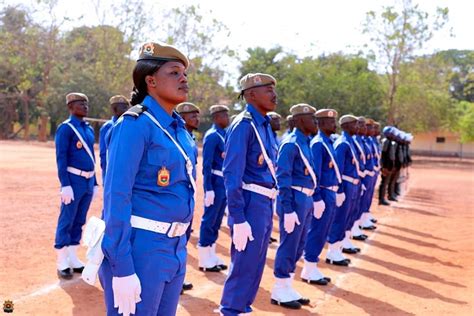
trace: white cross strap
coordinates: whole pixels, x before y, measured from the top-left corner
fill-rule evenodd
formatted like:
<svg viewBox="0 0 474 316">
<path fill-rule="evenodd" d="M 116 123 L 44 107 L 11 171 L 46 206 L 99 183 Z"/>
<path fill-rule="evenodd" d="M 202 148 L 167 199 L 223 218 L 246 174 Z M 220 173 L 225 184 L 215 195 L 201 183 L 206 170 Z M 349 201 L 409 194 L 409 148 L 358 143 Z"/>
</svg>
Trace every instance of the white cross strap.
<svg viewBox="0 0 474 316">
<path fill-rule="evenodd" d="M 338 180 L 338 183 L 342 183 L 342 179 L 341 176 L 340 171 L 337 164 L 335 159 L 332 153 L 327 145 L 323 140 L 322 143 L 324 147 L 325 147 L 329 155 L 334 166 L 334 171 L 335 169 L 336 176 Z"/>
<path fill-rule="evenodd" d="M 276 184 L 277 182 L 275 169 L 273 163 L 270 159 L 267 153 L 262 140 L 254 123 L 252 122 L 254 121 L 250 121 L 250 123 L 254 130 L 258 141 L 261 148 L 262 154 L 266 162 L 272 176 L 275 182 Z"/>
<path fill-rule="evenodd" d="M 196 184 L 193 175 L 192 170 L 193 172 L 193 167 L 192 163 L 190 159 L 184 150 L 181 146 L 171 135 L 167 130 L 163 128 L 159 122 L 149 113 L 145 111 L 144 114 L 149 117 L 151 121 L 161 129 L 174 144 L 176 146 L 186 162 L 186 169 L 188 177 L 194 191 L 194 194 L 196 194 Z"/>
<path fill-rule="evenodd" d="M 83 146 L 93 163 L 95 166 L 95 160 L 93 155 L 88 145 L 84 140 L 82 136 L 76 128 L 69 122 L 67 123 L 66 123 L 73 131 L 79 139 Z"/>
<path fill-rule="evenodd" d="M 300 156 L 302 160 L 312 179 L 314 185 L 313 189 L 316 188 L 317 184 L 317 179 L 315 173 L 308 160 L 305 156 L 300 146 L 295 142 L 294 144 L 295 144 L 299 151 Z"/>
</svg>

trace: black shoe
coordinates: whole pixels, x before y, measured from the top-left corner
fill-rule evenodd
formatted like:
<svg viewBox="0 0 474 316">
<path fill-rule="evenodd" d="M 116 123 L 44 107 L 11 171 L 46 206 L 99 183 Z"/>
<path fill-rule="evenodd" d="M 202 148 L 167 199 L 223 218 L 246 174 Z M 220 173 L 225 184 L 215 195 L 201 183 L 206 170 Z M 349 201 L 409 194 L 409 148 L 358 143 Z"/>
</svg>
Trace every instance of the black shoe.
<svg viewBox="0 0 474 316">
<path fill-rule="evenodd" d="M 280 306 L 291 309 L 301 309 L 302 305 L 298 301 L 282 302 L 276 301 L 278 300 L 271 299 L 271 304 Z"/>
<path fill-rule="evenodd" d="M 277 239 L 270 236 L 269 243 L 270 244 L 274 243 L 272 242 L 277 242 Z"/>
<path fill-rule="evenodd" d="M 359 252 L 360 250 L 360 248 L 342 248 L 342 252 L 344 253 L 351 254 L 355 254 Z"/>
<path fill-rule="evenodd" d="M 76 273 L 82 273 L 84 269 L 84 265 L 83 267 L 76 268 L 72 268 L 73 272 Z"/>
<path fill-rule="evenodd" d="M 208 268 L 203 267 L 199 267 L 199 270 L 205 272 L 220 272 L 221 270 L 220 266 L 218 265 Z"/>
<path fill-rule="evenodd" d="M 380 200 L 379 203 L 379 205 L 382 205 L 389 206 L 390 204 L 387 200 L 383 199 L 385 200 Z"/>
<path fill-rule="evenodd" d="M 63 270 L 57 270 L 57 274 L 59 278 L 67 280 L 69 280 L 73 278 L 73 273 L 72 269 L 68 268 L 67 268 Z"/>
<path fill-rule="evenodd" d="M 366 226 L 368 227 L 362 226 L 360 227 L 361 229 L 366 230 L 375 230 L 377 227 L 373 225 L 369 226 Z"/>
<path fill-rule="evenodd" d="M 330 282 L 330 278 L 325 278 L 325 277 L 318 280 L 311 280 L 302 278 L 303 281 L 310 284 L 313 284 L 325 286 Z"/>
<path fill-rule="evenodd" d="M 377 224 L 377 219 L 371 219 L 370 221 L 375 224 L 376 222 Z"/>
<path fill-rule="evenodd" d="M 304 306 L 309 305 L 310 303 L 310 299 L 306 298 L 301 298 L 297 300 L 297 302 Z"/>
<path fill-rule="evenodd" d="M 364 236 L 366 235 L 359 235 L 355 236 L 352 236 L 352 239 L 361 241 L 365 241 L 367 239 L 367 235 L 365 238 Z"/>
<path fill-rule="evenodd" d="M 326 263 L 335 265 L 340 266 L 348 266 L 350 262 L 350 259 L 347 259 L 338 261 L 327 259 L 326 258 Z"/>
<path fill-rule="evenodd" d="M 327 277 L 323 277 L 323 279 L 325 279 L 328 283 L 331 282 L 331 278 Z"/>
<path fill-rule="evenodd" d="M 396 202 L 398 202 L 397 198 L 395 197 L 389 197 L 388 200 Z"/>
<path fill-rule="evenodd" d="M 217 265 L 221 270 L 222 271 L 227 270 L 228 266 L 224 264 L 220 264 L 218 265 Z"/>
<path fill-rule="evenodd" d="M 182 291 L 187 291 L 192 289 L 193 288 L 193 284 L 189 282 L 185 282 L 187 281 L 183 282 L 182 289 Z"/>
</svg>

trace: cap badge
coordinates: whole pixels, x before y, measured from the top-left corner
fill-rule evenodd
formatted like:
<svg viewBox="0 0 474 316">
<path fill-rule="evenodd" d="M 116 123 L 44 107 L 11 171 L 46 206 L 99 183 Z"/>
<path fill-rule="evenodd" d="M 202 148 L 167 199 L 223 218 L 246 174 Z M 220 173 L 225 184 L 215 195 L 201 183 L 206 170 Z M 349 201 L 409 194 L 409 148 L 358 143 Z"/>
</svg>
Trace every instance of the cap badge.
<svg viewBox="0 0 474 316">
<path fill-rule="evenodd" d="M 261 84 L 262 82 L 261 78 L 259 77 L 261 76 L 255 76 L 253 79 L 254 83 L 257 84 Z"/>
<path fill-rule="evenodd" d="M 151 56 L 154 54 L 154 45 L 152 43 L 148 43 L 144 45 L 143 49 L 143 53 Z"/>
</svg>

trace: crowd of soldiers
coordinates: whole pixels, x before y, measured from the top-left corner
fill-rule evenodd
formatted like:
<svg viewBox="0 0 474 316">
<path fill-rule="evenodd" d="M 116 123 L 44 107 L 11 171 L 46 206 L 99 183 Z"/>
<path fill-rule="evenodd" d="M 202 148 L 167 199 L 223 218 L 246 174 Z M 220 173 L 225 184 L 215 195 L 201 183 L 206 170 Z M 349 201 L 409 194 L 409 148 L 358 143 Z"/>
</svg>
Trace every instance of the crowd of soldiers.
<svg viewBox="0 0 474 316">
<path fill-rule="evenodd" d="M 361 250 L 352 240 L 363 241 L 369 237 L 362 230 L 374 230 L 376 221 L 370 211 L 377 180 L 380 173 L 379 205 L 388 205 L 402 193 L 411 160 L 408 146 L 413 137 L 392 126 L 383 127 L 383 138 L 380 143 L 380 124 L 372 119 L 350 114 L 341 115 L 333 108 L 318 109 L 304 102 L 291 106 L 286 121 L 288 129 L 279 137 L 282 117 L 275 112 L 277 103 L 277 80 L 269 74 L 249 73 L 240 80 L 240 97 L 246 101 L 244 111 L 230 118 L 227 105 L 212 105 L 209 109 L 213 124 L 203 137 L 202 164 L 202 181 L 204 188 L 204 207 L 197 244 L 199 269 L 207 273 L 219 273 L 229 267 L 216 253 L 216 245 L 225 213 L 232 238 L 230 267 L 223 289 L 220 310 L 222 315 L 242 315 L 251 312 L 263 273 L 269 244 L 276 241 L 271 235 L 274 215 L 278 218 L 280 236 L 274 266 L 275 281 L 270 298 L 272 304 L 296 310 L 311 303 L 293 287 L 297 262 L 303 258 L 303 268 L 298 280 L 323 287 L 332 281 L 318 269 L 322 249 L 328 244 L 325 263 L 348 267 L 352 261 L 347 255 L 357 255 Z M 109 99 L 113 116 L 100 130 L 100 161 L 104 186 L 104 207 L 101 219 L 91 217 L 84 234 L 84 243 L 89 247 L 86 266 L 76 255 L 90 203 L 99 190 L 95 175 L 94 134 L 87 122 L 88 97 L 81 93 L 70 93 L 65 98 L 71 117 L 60 125 L 56 134 L 57 165 L 61 188 L 61 208 L 56 235 L 57 271 L 60 278 L 69 279 L 79 272 L 87 283 L 94 284 L 98 273 L 102 285 L 108 314 L 136 314 L 175 315 L 180 292 L 194 286 L 184 280 L 186 268 L 186 246 L 191 233 L 196 187 L 196 167 L 198 152 L 194 132 L 199 128 L 201 109 L 186 100 L 187 86 L 185 71 L 189 63 L 186 57 L 175 47 L 161 43 L 147 43 L 141 47 L 133 78 L 135 86 L 131 101 L 120 94 Z M 336 134 L 339 123 L 341 134 Z"/>
</svg>

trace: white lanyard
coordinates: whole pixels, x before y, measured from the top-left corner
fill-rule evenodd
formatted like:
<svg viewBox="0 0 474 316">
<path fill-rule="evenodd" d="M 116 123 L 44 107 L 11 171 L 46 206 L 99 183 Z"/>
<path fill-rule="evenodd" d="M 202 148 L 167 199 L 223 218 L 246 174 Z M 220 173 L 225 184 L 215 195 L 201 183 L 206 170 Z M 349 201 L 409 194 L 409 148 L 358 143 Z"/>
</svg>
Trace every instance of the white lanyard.
<svg viewBox="0 0 474 316">
<path fill-rule="evenodd" d="M 163 128 L 159 122 L 149 113 L 147 112 L 142 112 L 147 116 L 166 134 L 179 150 L 186 162 L 186 170 L 193 189 L 195 195 L 196 191 L 196 184 L 193 175 L 192 170 L 193 172 L 193 166 L 191 161 L 181 146 L 171 135 L 167 130 Z"/>
<path fill-rule="evenodd" d="M 267 153 L 261 138 L 255 125 L 252 120 L 250 123 L 254 130 L 258 141 L 261 148 L 264 159 L 266 162 L 272 176 L 275 182 L 276 184 L 277 182 L 276 175 L 275 171 L 274 166 Z"/>
<path fill-rule="evenodd" d="M 332 153 L 325 142 L 323 140 L 322 142 L 323 146 L 325 147 L 331 159 L 334 166 L 335 171 L 336 175 L 337 178 L 339 183 L 342 183 L 342 180 L 338 166 L 332 154 Z"/>
<path fill-rule="evenodd" d="M 314 185 L 313 189 L 315 189 L 317 185 L 317 179 L 315 173 L 313 169 L 309 163 L 307 159 L 304 155 L 300 146 L 295 142 L 294 144 L 295 144 L 299 151 L 299 153 L 303 162 L 311 177 Z"/>
<path fill-rule="evenodd" d="M 366 164 L 365 152 L 364 151 L 360 144 L 358 142 L 356 138 L 353 138 L 354 142 L 358 148 L 361 154 L 362 159 L 364 164 Z"/>
<path fill-rule="evenodd" d="M 360 173 L 360 168 L 358 160 L 354 152 L 351 147 L 350 143 L 346 141 L 341 141 L 347 144 L 348 145 L 353 157 L 354 163 L 355 161 L 356 169 L 359 176 L 361 172 Z"/>
<path fill-rule="evenodd" d="M 225 140 L 223 136 L 221 135 L 220 134 L 216 129 L 216 134 L 220 137 L 223 143 L 225 144 Z"/>
<path fill-rule="evenodd" d="M 93 155 L 88 145 L 84 140 L 78 130 L 69 122 L 67 123 L 66 123 L 74 132 L 79 139 L 83 146 L 93 163 L 95 166 L 95 160 Z"/>
</svg>

